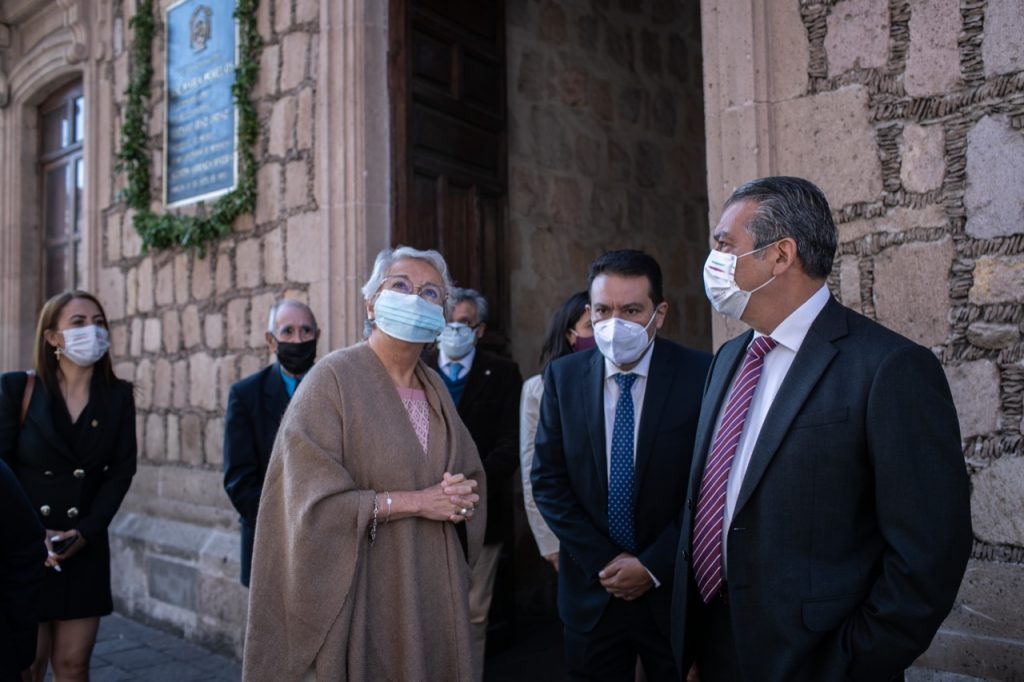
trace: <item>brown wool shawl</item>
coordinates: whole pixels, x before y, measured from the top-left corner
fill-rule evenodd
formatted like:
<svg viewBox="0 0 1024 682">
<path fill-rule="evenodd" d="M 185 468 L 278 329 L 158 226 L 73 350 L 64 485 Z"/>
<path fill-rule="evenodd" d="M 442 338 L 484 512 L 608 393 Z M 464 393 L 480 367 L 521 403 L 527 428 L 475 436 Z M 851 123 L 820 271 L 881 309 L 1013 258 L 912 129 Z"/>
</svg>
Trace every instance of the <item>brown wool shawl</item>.
<svg viewBox="0 0 1024 682">
<path fill-rule="evenodd" d="M 428 451 L 425 455 L 396 388 L 376 354 L 364 343 L 332 353 L 319 361 L 301 383 L 285 415 L 275 443 L 262 494 L 256 530 L 242 679 L 252 682 L 283 682 L 303 680 L 313 671 L 317 682 L 447 680 L 468 682 L 471 678 L 468 602 L 469 565 L 454 524 L 413 517 L 384 524 L 385 509 L 380 509 L 376 543 L 371 547 L 367 538 L 376 492 L 420 490 L 440 482 L 444 472 L 461 473 L 480 482 L 479 494 L 484 497 L 484 472 L 477 451 L 440 377 L 420 361 L 414 371 L 425 389 L 430 411 Z M 470 562 L 474 562 L 482 544 L 486 522 L 483 498 L 473 520 L 465 524 Z"/>
</svg>

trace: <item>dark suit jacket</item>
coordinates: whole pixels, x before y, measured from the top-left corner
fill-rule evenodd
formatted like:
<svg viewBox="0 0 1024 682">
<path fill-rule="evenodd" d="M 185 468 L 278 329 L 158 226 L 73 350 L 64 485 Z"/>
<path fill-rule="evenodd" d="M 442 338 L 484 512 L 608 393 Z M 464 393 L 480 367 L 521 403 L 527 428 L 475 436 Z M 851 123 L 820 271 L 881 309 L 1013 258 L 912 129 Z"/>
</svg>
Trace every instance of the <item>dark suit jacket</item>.
<svg viewBox="0 0 1024 682">
<path fill-rule="evenodd" d="M 732 624 L 744 679 L 763 681 L 887 680 L 899 674 L 926 648 L 954 601 L 972 545 L 968 484 L 955 409 L 942 368 L 931 352 L 831 300 L 813 323 L 767 415 L 746 472 L 727 537 L 727 574 Z M 680 669 L 686 671 L 694 653 L 687 647 L 685 614 L 700 602 L 689 559 L 695 505 L 717 416 L 753 333 L 749 332 L 724 344 L 715 357 L 704 398 L 682 526 L 673 608 L 673 644 Z"/>
<path fill-rule="evenodd" d="M 539 510 L 560 541 L 558 600 L 560 617 L 566 625 L 579 632 L 588 632 L 597 624 L 611 596 L 599 583 L 598 574 L 622 549 L 609 538 L 607 506 L 608 484 L 604 410 L 604 358 L 596 349 L 572 354 L 552 362 L 546 371 L 532 476 L 534 498 Z M 653 348 L 637 440 L 634 485 L 634 526 L 640 561 L 662 584 L 642 597 L 649 602 L 658 625 L 667 633 L 680 508 L 683 502 L 700 404 L 700 395 L 711 356 L 657 338 Z"/>
<path fill-rule="evenodd" d="M 0 526 L 0 679 L 18 679 L 17 674 L 30 666 L 35 656 L 38 625 L 34 610 L 38 592 L 43 582 L 46 553 L 43 541 L 45 532 L 31 504 L 10 468 L 4 462 L 0 461 Z"/>
<path fill-rule="evenodd" d="M 263 484 L 277 432 L 290 399 L 278 364 L 275 363 L 231 386 L 225 420 L 224 453 L 224 487 L 232 503 L 240 515 L 242 552 L 241 563 L 241 582 L 248 587 L 257 512 Z"/>
<path fill-rule="evenodd" d="M 522 384 L 521 376 L 517 363 L 477 348 L 460 401 L 457 405 L 458 412 L 473 439 L 485 468 L 487 487 L 487 521 L 485 543 L 512 542 L 512 476 L 519 468 L 519 431 L 518 408 Z M 437 349 L 424 354 L 424 361 L 435 371 L 439 371 Z"/>
<path fill-rule="evenodd" d="M 38 601 L 39 615 L 42 620 L 81 618 L 106 615 L 112 611 L 108 528 L 130 486 L 137 465 L 136 418 L 132 384 L 118 380 L 109 385 L 95 372 L 90 388 L 90 400 L 80 417 L 81 435 L 72 448 L 59 434 L 53 420 L 54 401 L 61 401 L 62 397 L 51 395 L 37 378 L 24 424 L 18 426 L 26 376 L 25 372 L 11 372 L 0 377 L 0 456 L 9 464 L 44 526 L 52 530 L 77 529 L 88 544 L 62 564 L 62 572 L 46 571 L 43 590 Z"/>
</svg>

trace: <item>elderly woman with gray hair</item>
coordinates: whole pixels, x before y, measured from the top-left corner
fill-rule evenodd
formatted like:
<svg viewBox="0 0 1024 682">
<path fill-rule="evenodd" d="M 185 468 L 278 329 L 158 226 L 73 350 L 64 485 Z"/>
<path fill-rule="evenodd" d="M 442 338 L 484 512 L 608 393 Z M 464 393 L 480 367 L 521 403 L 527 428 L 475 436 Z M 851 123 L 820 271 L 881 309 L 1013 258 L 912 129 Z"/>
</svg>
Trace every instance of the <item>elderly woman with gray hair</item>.
<svg viewBox="0 0 1024 682">
<path fill-rule="evenodd" d="M 380 253 L 363 291 L 370 325 L 367 341 L 330 354 L 316 364 L 299 387 L 285 415 L 269 465 L 258 514 L 244 660 L 244 678 L 250 682 L 304 680 L 471 680 L 467 589 L 471 566 L 484 540 L 483 469 L 475 447 L 439 376 L 424 365 L 419 354 L 444 329 L 450 280 L 441 254 L 402 247 Z"/>
</svg>

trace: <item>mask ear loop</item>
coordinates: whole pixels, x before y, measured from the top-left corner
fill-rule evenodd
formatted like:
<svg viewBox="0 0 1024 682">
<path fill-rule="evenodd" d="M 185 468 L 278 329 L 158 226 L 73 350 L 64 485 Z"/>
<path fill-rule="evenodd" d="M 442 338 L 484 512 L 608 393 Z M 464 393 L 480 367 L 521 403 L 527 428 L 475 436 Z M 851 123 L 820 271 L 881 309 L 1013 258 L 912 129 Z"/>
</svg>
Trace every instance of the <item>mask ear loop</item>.
<svg viewBox="0 0 1024 682">
<path fill-rule="evenodd" d="M 641 359 L 654 342 L 656 338 L 657 334 L 656 333 L 650 337 L 642 352 L 640 354 Z M 647 324 L 644 327 L 644 332 L 646 333 L 648 329 L 653 322 L 657 315 L 657 306 L 655 306 L 655 310 Z"/>
<path fill-rule="evenodd" d="M 737 256 L 737 260 L 743 257 L 771 247 L 781 242 L 783 240 L 781 239 L 764 246 L 741 255 Z M 773 275 L 770 279 L 752 290 L 746 292 L 749 296 L 765 287 L 775 280 L 778 276 Z M 735 277 L 732 278 L 735 282 Z"/>
</svg>

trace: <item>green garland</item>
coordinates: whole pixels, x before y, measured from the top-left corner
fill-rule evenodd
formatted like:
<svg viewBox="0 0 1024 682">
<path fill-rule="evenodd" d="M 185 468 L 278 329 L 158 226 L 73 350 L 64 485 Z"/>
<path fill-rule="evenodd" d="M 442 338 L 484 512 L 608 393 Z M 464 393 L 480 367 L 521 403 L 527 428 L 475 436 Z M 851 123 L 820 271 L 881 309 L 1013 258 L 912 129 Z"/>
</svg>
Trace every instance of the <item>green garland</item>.
<svg viewBox="0 0 1024 682">
<path fill-rule="evenodd" d="M 256 195 L 256 163 L 254 151 L 259 134 L 259 123 L 252 97 L 258 74 L 262 42 L 257 28 L 256 17 L 259 0 L 237 0 L 234 16 L 240 25 L 239 63 L 236 68 L 232 93 L 238 113 L 239 174 L 235 189 L 219 198 L 204 215 L 192 216 L 167 213 L 159 214 L 151 212 L 150 168 L 147 110 L 152 74 L 152 46 L 155 29 L 153 0 L 138 0 L 137 11 L 130 23 L 134 36 L 130 56 L 130 81 L 125 91 L 126 101 L 116 172 L 127 172 L 127 186 L 122 195 L 128 207 L 135 210 L 134 227 L 142 238 L 144 252 L 181 247 L 197 249 L 202 257 L 207 243 L 230 233 L 232 223 L 240 215 L 254 212 Z"/>
</svg>

